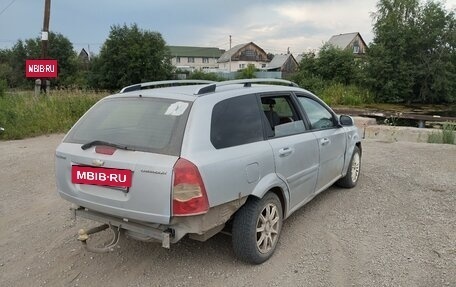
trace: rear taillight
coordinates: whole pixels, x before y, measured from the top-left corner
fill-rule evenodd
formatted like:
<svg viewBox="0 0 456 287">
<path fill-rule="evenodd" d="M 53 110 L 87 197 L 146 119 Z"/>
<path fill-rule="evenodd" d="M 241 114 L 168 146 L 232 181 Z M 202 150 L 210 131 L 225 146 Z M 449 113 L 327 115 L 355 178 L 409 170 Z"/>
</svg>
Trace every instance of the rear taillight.
<svg viewBox="0 0 456 287">
<path fill-rule="evenodd" d="M 201 214 L 207 212 L 209 207 L 206 191 L 201 176 L 197 167 L 191 162 L 181 157 L 177 162 L 174 167 L 173 197 L 172 206 L 174 216 L 185 216 Z"/>
</svg>

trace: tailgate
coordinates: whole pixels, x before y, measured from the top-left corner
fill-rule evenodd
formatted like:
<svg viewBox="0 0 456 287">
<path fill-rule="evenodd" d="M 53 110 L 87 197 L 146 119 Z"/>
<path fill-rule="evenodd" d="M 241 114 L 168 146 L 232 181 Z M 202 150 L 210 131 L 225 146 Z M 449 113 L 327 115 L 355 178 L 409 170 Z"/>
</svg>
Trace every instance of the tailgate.
<svg viewBox="0 0 456 287">
<path fill-rule="evenodd" d="M 83 151 L 80 144 L 70 143 L 63 143 L 56 149 L 56 168 L 57 188 L 60 195 L 67 200 L 83 207 L 118 217 L 160 224 L 168 224 L 171 216 L 171 198 L 173 167 L 177 160 L 177 156 L 138 151 L 133 151 L 118 149 L 111 155 L 100 154 L 95 152 L 95 146 Z M 131 186 L 124 188 L 115 176 L 113 183 L 93 180 L 93 173 L 89 177 L 88 184 L 77 180 L 72 175 L 73 165 L 79 172 L 77 176 L 87 180 L 87 175 L 80 171 L 86 168 L 99 171 L 100 179 L 104 179 L 111 173 L 119 173 L 120 182 L 131 179 Z"/>
</svg>

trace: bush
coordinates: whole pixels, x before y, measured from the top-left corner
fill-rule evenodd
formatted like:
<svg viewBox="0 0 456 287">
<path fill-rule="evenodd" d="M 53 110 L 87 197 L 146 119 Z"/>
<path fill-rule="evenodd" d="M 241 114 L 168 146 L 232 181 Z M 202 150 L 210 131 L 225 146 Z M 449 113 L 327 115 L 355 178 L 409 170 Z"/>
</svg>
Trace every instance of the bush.
<svg viewBox="0 0 456 287">
<path fill-rule="evenodd" d="M 7 84 L 6 80 L 2 79 L 0 79 L 0 97 L 4 97 L 5 94 L 7 89 Z"/>
<path fill-rule="evenodd" d="M 249 79 L 256 78 L 255 72 L 257 72 L 257 70 L 253 64 L 248 64 L 247 67 L 239 71 L 239 73 L 237 76 L 238 79 Z"/>
<path fill-rule="evenodd" d="M 290 80 L 294 82 L 300 86 L 301 87 L 308 90 L 317 95 L 321 94 L 322 92 L 325 88 L 327 84 L 321 77 L 319 77 L 303 73 L 298 73 L 294 75 L 293 75 Z"/>
<path fill-rule="evenodd" d="M 455 137 L 456 125 L 454 124 L 447 123 L 443 125 L 442 134 L 442 139 L 443 143 L 448 144 L 454 144 L 455 142 Z"/>
<path fill-rule="evenodd" d="M 188 79 L 199 80 L 203 80 L 217 81 L 222 81 L 225 79 L 215 73 L 208 73 L 201 71 L 197 71 L 199 70 L 192 72 L 189 74 Z"/>
<path fill-rule="evenodd" d="M 358 106 L 364 104 L 368 104 L 373 102 L 373 97 L 371 93 L 367 90 L 354 85 L 350 85 L 346 86 L 342 84 L 336 83 L 338 84 L 332 84 L 324 88 L 319 97 L 323 100 L 329 105 L 337 105 L 354 106 Z"/>
</svg>

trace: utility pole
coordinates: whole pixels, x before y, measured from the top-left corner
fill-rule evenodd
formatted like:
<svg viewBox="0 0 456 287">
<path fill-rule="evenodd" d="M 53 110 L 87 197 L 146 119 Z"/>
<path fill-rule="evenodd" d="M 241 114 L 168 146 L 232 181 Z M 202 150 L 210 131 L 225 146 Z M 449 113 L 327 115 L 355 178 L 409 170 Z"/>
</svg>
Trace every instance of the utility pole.
<svg viewBox="0 0 456 287">
<path fill-rule="evenodd" d="M 48 44 L 49 32 L 50 12 L 51 0 L 45 0 L 44 18 L 42 31 L 41 36 L 42 43 L 41 56 L 42 59 L 46 59 L 48 56 Z M 44 78 L 42 79 L 41 80 L 41 90 L 45 92 L 47 92 L 48 85 L 49 81 Z"/>
<path fill-rule="evenodd" d="M 229 35 L 229 50 L 231 50 L 232 46 L 232 37 L 233 36 Z M 232 55 L 228 55 L 230 56 L 229 63 L 229 71 L 231 74 L 231 61 Z"/>
</svg>

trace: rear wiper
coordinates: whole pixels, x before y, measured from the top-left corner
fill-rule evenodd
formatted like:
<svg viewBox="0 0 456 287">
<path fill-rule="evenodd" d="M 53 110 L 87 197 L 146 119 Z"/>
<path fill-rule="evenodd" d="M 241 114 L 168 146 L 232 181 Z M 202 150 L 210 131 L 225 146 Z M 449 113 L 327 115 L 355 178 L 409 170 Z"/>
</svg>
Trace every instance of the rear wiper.
<svg viewBox="0 0 456 287">
<path fill-rule="evenodd" d="M 92 141 L 82 145 L 81 148 L 83 150 L 89 149 L 90 147 L 95 146 L 101 145 L 114 147 L 119 149 L 128 150 L 134 150 L 124 145 L 121 145 L 104 141 L 97 140 L 93 140 L 95 141 Z"/>
</svg>

